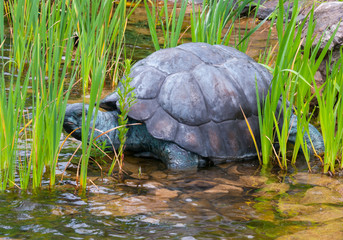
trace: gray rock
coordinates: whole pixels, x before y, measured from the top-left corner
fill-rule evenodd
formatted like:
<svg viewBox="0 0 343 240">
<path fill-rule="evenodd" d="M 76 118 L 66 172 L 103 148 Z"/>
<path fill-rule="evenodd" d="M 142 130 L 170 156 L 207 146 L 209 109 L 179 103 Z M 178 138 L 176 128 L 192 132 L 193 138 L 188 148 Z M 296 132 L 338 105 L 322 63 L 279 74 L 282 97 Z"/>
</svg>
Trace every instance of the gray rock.
<svg viewBox="0 0 343 240">
<path fill-rule="evenodd" d="M 319 68 L 319 71 L 325 81 L 326 75 L 326 63 L 334 64 L 340 57 L 340 48 L 343 44 L 343 24 L 339 24 L 343 19 L 343 2 L 327 2 L 321 4 L 315 9 L 314 14 L 314 19 L 316 22 L 314 33 L 315 38 L 312 45 L 314 46 L 318 44 L 321 38 L 322 41 L 320 46 L 319 55 L 329 40 L 336 28 L 338 27 L 338 30 L 334 38 L 332 43 L 330 44 L 329 51 L 332 51 L 331 63 L 329 59 L 330 52 L 327 54 Z M 303 38 L 306 37 L 307 31 L 307 22 L 302 33 Z"/>
<path fill-rule="evenodd" d="M 256 17 L 261 20 L 267 18 L 277 7 L 279 3 L 279 1 L 277 0 L 272 0 L 264 2 L 264 4 L 260 5 L 257 12 Z M 285 10 L 286 9 L 290 6 L 289 15 L 290 17 L 292 14 L 292 10 L 293 12 L 292 6 L 293 8 L 293 3 L 289 3 L 289 1 L 285 1 L 284 6 Z"/>
<path fill-rule="evenodd" d="M 299 13 L 297 19 L 298 22 L 302 21 L 311 10 L 313 6 L 316 7 L 320 5 L 325 0 L 300 0 L 298 1 L 298 5 Z M 280 1 L 276 0 L 270 0 L 263 2 L 259 7 L 256 15 L 258 19 L 264 19 L 270 15 L 273 11 L 275 11 Z M 284 7 L 285 11 L 289 8 L 288 20 L 289 19 L 290 19 L 292 15 L 293 11 L 293 1 L 284 1 Z M 331 0 L 327 1 L 324 2 L 326 2 L 333 1 Z"/>
</svg>

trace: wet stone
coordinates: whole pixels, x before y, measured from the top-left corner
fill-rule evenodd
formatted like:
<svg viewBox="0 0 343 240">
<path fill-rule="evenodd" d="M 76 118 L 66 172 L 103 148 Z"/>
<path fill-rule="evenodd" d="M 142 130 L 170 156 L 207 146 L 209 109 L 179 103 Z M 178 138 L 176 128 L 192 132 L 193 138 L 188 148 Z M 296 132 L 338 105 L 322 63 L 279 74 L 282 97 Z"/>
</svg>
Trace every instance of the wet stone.
<svg viewBox="0 0 343 240">
<path fill-rule="evenodd" d="M 239 179 L 239 181 L 247 187 L 260 187 L 264 186 L 268 179 L 267 177 L 261 176 L 241 176 Z"/>
<path fill-rule="evenodd" d="M 343 197 L 337 192 L 329 189 L 325 187 L 316 186 L 306 191 L 305 195 L 302 200 L 301 198 L 301 203 L 306 204 L 324 203 L 329 204 L 338 204 L 343 202 Z"/>
<path fill-rule="evenodd" d="M 233 165 L 235 166 L 230 167 L 227 169 L 227 173 L 231 175 L 243 175 L 244 173 L 238 170 L 238 166 L 237 165 Z M 225 164 L 222 164 L 222 166 L 225 166 Z"/>
<path fill-rule="evenodd" d="M 325 222 L 343 218 L 343 209 L 341 206 L 340 208 L 334 207 L 327 207 L 323 208 L 318 208 L 317 207 L 318 211 L 311 213 L 307 215 L 300 215 L 287 219 L 290 221 L 306 221 L 314 223 L 315 222 Z"/>
<path fill-rule="evenodd" d="M 287 235 L 277 238 L 277 240 L 310 240 L 314 239 L 327 240 L 336 240 L 343 239 L 343 226 L 341 222 L 337 222 L 333 223 L 330 223 L 326 225 L 322 225 L 318 227 L 314 228 L 311 228 L 307 230 L 297 232 L 293 234 Z"/>
<path fill-rule="evenodd" d="M 149 189 L 157 189 L 163 187 L 163 184 L 160 183 L 155 181 L 147 181 L 146 183 L 145 181 L 142 185 L 142 187 Z"/>
<path fill-rule="evenodd" d="M 153 172 L 149 175 L 153 178 L 158 179 L 163 179 L 167 178 L 167 174 L 161 171 L 154 171 L 156 172 Z"/>
<path fill-rule="evenodd" d="M 161 199 L 157 197 L 145 196 L 136 196 L 134 197 L 122 198 L 113 200 L 106 203 L 105 208 L 100 210 L 96 208 L 90 209 L 91 213 L 96 215 L 102 212 L 106 213 L 111 212 L 113 216 L 123 216 L 139 214 L 164 210 L 167 209 L 168 205 L 166 200 Z"/>
<path fill-rule="evenodd" d="M 334 186 L 341 183 L 339 181 L 333 178 L 326 175 L 320 174 L 313 174 L 303 173 L 299 173 L 294 176 L 294 180 L 293 184 L 308 184 L 312 185 L 319 186 L 327 187 Z"/>
<path fill-rule="evenodd" d="M 262 197 L 266 199 L 270 199 L 278 195 L 285 193 L 289 190 L 290 187 L 289 184 L 283 183 L 272 183 L 267 185 L 254 194 L 253 195 L 258 197 Z"/>
<path fill-rule="evenodd" d="M 235 193 L 237 194 L 241 194 L 243 191 L 244 190 L 240 187 L 235 186 L 231 185 L 221 184 L 219 184 L 214 187 L 203 192 L 206 193 L 214 193 L 212 194 L 221 193 L 230 193 L 230 195 Z"/>
<path fill-rule="evenodd" d="M 203 180 L 195 180 L 184 184 L 184 187 L 192 187 L 194 189 L 207 189 L 211 188 L 217 184 L 216 182 Z"/>
<path fill-rule="evenodd" d="M 140 180 L 147 180 L 149 179 L 149 175 L 148 175 L 145 173 L 137 174 L 139 173 L 134 173 L 130 175 L 130 177 Z"/>
<path fill-rule="evenodd" d="M 58 216 L 63 216 L 64 214 L 62 210 L 63 209 L 53 209 L 51 212 L 51 214 Z"/>
<path fill-rule="evenodd" d="M 337 184 L 339 185 L 330 186 L 330 190 L 331 189 L 335 191 L 341 195 L 343 198 L 343 185 L 341 184 Z"/>
<path fill-rule="evenodd" d="M 254 207 L 256 211 L 256 215 L 259 220 L 261 220 L 273 222 L 275 218 L 274 211 L 274 207 L 272 203 L 273 202 L 267 201 L 269 202 L 265 201 L 267 202 L 259 202 L 255 204 L 254 204 L 253 208 Z"/>
<path fill-rule="evenodd" d="M 318 206 L 310 206 L 299 204 L 285 203 L 281 202 L 277 204 L 277 211 L 282 215 L 285 217 L 293 217 L 298 215 L 302 215 L 311 213 L 317 210 L 318 208 Z"/>
<path fill-rule="evenodd" d="M 192 193 L 192 196 L 197 199 L 202 199 L 208 201 L 219 201 L 222 197 L 229 196 L 228 193 L 228 191 L 222 192 L 224 191 L 217 191 L 216 193 L 210 192 L 199 191 Z"/>
<path fill-rule="evenodd" d="M 244 221 L 251 220 L 255 218 L 256 218 L 256 211 L 253 207 L 253 204 L 249 204 L 252 202 L 246 202 L 242 203 L 238 203 L 228 204 L 226 208 L 220 209 L 220 213 L 224 216 L 225 216 L 235 221 Z"/>
<path fill-rule="evenodd" d="M 174 198 L 178 196 L 180 192 L 175 190 L 171 190 L 164 188 L 160 189 L 156 189 L 155 191 L 155 195 L 158 197 L 159 197 L 163 199 L 165 198 L 167 199 Z"/>
<path fill-rule="evenodd" d="M 233 164 L 234 166 L 233 162 L 229 162 L 225 163 L 219 164 L 216 166 L 222 169 L 228 169 L 232 167 Z"/>
<path fill-rule="evenodd" d="M 246 186 L 239 181 L 236 181 L 223 178 L 214 178 L 213 180 L 221 184 L 224 184 L 238 186 L 243 187 Z"/>
</svg>

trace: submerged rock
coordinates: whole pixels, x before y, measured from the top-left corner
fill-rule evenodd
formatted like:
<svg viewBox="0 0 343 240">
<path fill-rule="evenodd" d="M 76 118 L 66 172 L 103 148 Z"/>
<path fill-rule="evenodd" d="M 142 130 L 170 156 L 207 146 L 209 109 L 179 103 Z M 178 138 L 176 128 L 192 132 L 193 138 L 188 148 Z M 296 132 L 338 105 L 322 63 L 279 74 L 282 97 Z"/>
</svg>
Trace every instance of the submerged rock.
<svg viewBox="0 0 343 240">
<path fill-rule="evenodd" d="M 337 192 L 329 189 L 325 187 L 316 186 L 306 191 L 305 195 L 301 201 L 302 204 L 313 204 L 318 203 L 335 204 L 342 203 L 343 201 L 343 197 Z"/>
<path fill-rule="evenodd" d="M 168 199 L 177 197 L 179 195 L 180 191 L 175 190 L 171 190 L 164 188 L 160 188 L 162 189 L 156 189 L 155 191 L 155 195 L 163 199 Z"/>
<path fill-rule="evenodd" d="M 206 193 L 238 193 L 242 193 L 243 191 L 244 190 L 240 187 L 224 184 L 218 184 L 218 185 L 212 188 L 205 191 L 203 192 Z"/>
<path fill-rule="evenodd" d="M 326 240 L 343 239 L 343 226 L 341 222 L 333 222 L 335 223 L 331 223 L 314 228 L 310 228 L 307 230 L 297 232 L 293 234 L 287 235 L 277 238 L 277 240 L 302 240 L 317 239 Z"/>
<path fill-rule="evenodd" d="M 249 187 L 262 187 L 267 182 L 268 178 L 263 176 L 241 176 L 240 178 L 240 182 L 246 186 Z"/>
<path fill-rule="evenodd" d="M 300 215 L 287 219 L 290 221 L 306 221 L 314 223 L 317 222 L 325 222 L 343 218 L 343 208 L 339 208 L 335 207 L 335 208 L 328 209 L 330 208 L 325 208 L 318 211 L 316 211 L 306 215 Z"/>
<path fill-rule="evenodd" d="M 293 184 L 307 184 L 317 186 L 327 187 L 331 188 L 337 186 L 335 185 L 340 185 L 340 182 L 336 179 L 333 178 L 326 175 L 320 174 L 315 174 L 301 173 L 297 173 L 293 178 Z"/>
<path fill-rule="evenodd" d="M 259 6 L 256 16 L 257 18 L 262 20 L 263 19 L 267 18 L 271 13 L 275 11 L 279 3 L 279 1 L 277 0 L 269 0 L 271 1 L 267 1 L 263 4 Z M 292 14 L 293 9 L 293 3 L 288 2 L 290 1 L 285 1 L 284 6 L 285 10 L 286 9 L 289 7 L 290 7 L 289 12 L 289 16 L 293 15 Z"/>
<path fill-rule="evenodd" d="M 293 217 L 298 215 L 302 215 L 309 214 L 313 212 L 319 208 L 316 206 L 310 206 L 294 203 L 289 203 L 279 202 L 277 205 L 277 210 L 282 216 L 287 217 Z"/>
<path fill-rule="evenodd" d="M 271 199 L 278 195 L 280 195 L 287 192 L 288 191 L 290 187 L 289 184 L 283 183 L 270 183 L 272 184 L 268 184 L 264 187 L 254 194 L 254 196 L 261 197 L 262 197 L 265 199 Z"/>
</svg>

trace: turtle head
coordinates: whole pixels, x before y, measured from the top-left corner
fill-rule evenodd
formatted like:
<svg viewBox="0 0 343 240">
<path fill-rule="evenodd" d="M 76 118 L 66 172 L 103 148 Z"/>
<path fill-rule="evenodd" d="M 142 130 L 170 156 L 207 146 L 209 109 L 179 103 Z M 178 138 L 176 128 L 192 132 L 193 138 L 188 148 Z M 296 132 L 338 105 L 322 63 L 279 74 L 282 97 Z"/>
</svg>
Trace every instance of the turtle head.
<svg viewBox="0 0 343 240">
<path fill-rule="evenodd" d="M 94 138 L 98 138 L 96 140 L 99 144 L 105 143 L 105 147 L 113 148 L 113 147 L 117 149 L 118 145 L 119 147 L 118 131 L 113 128 L 118 127 L 118 115 L 117 111 L 107 111 L 109 112 L 98 111 L 96 121 L 95 123 Z M 81 140 L 82 114 L 83 108 L 88 118 L 89 110 L 89 106 L 81 103 L 76 103 L 67 105 L 65 115 L 63 127 L 67 133 L 73 132 L 72 135 L 75 139 Z M 94 117 L 95 109 L 93 112 L 90 126 L 93 126 Z M 102 135 L 99 137 L 97 136 Z"/>
<path fill-rule="evenodd" d="M 69 133 L 73 132 L 72 135 L 75 139 L 81 140 L 81 134 L 82 120 L 83 104 L 81 103 L 77 103 L 73 104 L 68 104 L 66 108 L 65 116 L 64 120 L 63 127 L 67 133 Z M 88 107 L 89 106 L 85 105 L 85 113 L 88 113 Z"/>
</svg>

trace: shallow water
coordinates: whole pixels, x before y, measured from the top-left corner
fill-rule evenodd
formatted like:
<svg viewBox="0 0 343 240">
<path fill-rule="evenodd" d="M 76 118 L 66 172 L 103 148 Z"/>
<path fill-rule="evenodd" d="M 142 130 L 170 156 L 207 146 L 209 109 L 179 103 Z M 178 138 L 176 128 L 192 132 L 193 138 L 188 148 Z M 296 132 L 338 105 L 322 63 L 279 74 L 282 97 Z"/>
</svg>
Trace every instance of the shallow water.
<svg viewBox="0 0 343 240">
<path fill-rule="evenodd" d="M 127 174 L 124 183 L 118 183 L 114 177 L 106 177 L 109 161 L 95 157 L 103 169 L 91 161 L 89 168 L 89 182 L 86 194 L 80 194 L 76 189 L 76 175 L 77 163 L 81 153 L 76 154 L 73 163 L 69 165 L 61 181 L 61 175 L 79 142 L 71 139 L 66 144 L 60 156 L 58 175 L 59 182 L 54 189 L 48 189 L 48 181 L 43 182 L 44 187 L 35 193 L 10 190 L 0 195 L 0 236 L 9 239 L 182 239 L 186 240 L 197 239 L 343 239 L 343 203 L 343 187 L 341 178 L 332 178 L 319 174 L 308 174 L 305 166 L 287 174 L 277 172 L 273 173 L 261 171 L 256 161 L 229 163 L 192 172 L 184 172 L 174 173 L 166 170 L 163 164 L 156 160 L 139 158 L 127 155 L 124 168 Z M 128 45 L 134 49 L 132 55 L 135 60 L 141 59 L 154 51 L 144 16 L 144 8 L 138 8 L 134 14 L 127 33 Z M 253 35 L 247 53 L 256 59 L 260 51 L 264 49 L 268 25 L 266 25 L 257 34 Z M 79 91 L 75 90 L 70 102 L 79 102 L 81 97 Z M 246 19 L 240 23 L 253 27 L 255 23 L 250 19 Z M 107 86 L 103 96 L 112 90 Z"/>
<path fill-rule="evenodd" d="M 342 179 L 336 179 L 320 174 L 311 174 L 304 172 L 295 172 L 287 175 L 277 174 L 263 175 L 258 166 L 257 161 L 230 163 L 191 172 L 174 173 L 169 171 L 158 161 L 127 156 L 125 164 L 126 178 L 123 183 L 119 183 L 112 177 L 101 177 L 101 172 L 96 164 L 91 164 L 89 169 L 90 181 L 86 194 L 81 196 L 75 189 L 75 179 L 76 163 L 71 164 L 63 180 L 52 190 L 44 189 L 34 194 L 11 191 L 0 195 L 0 236 L 15 239 L 100 239 L 302 239 L 307 238 L 312 239 L 342 239 L 343 229 L 342 221 L 343 217 L 343 190 Z M 59 167 L 62 171 L 67 163 L 59 162 Z M 109 164 L 102 164 L 104 176 Z M 316 238 L 320 232 L 321 238 Z"/>
</svg>

